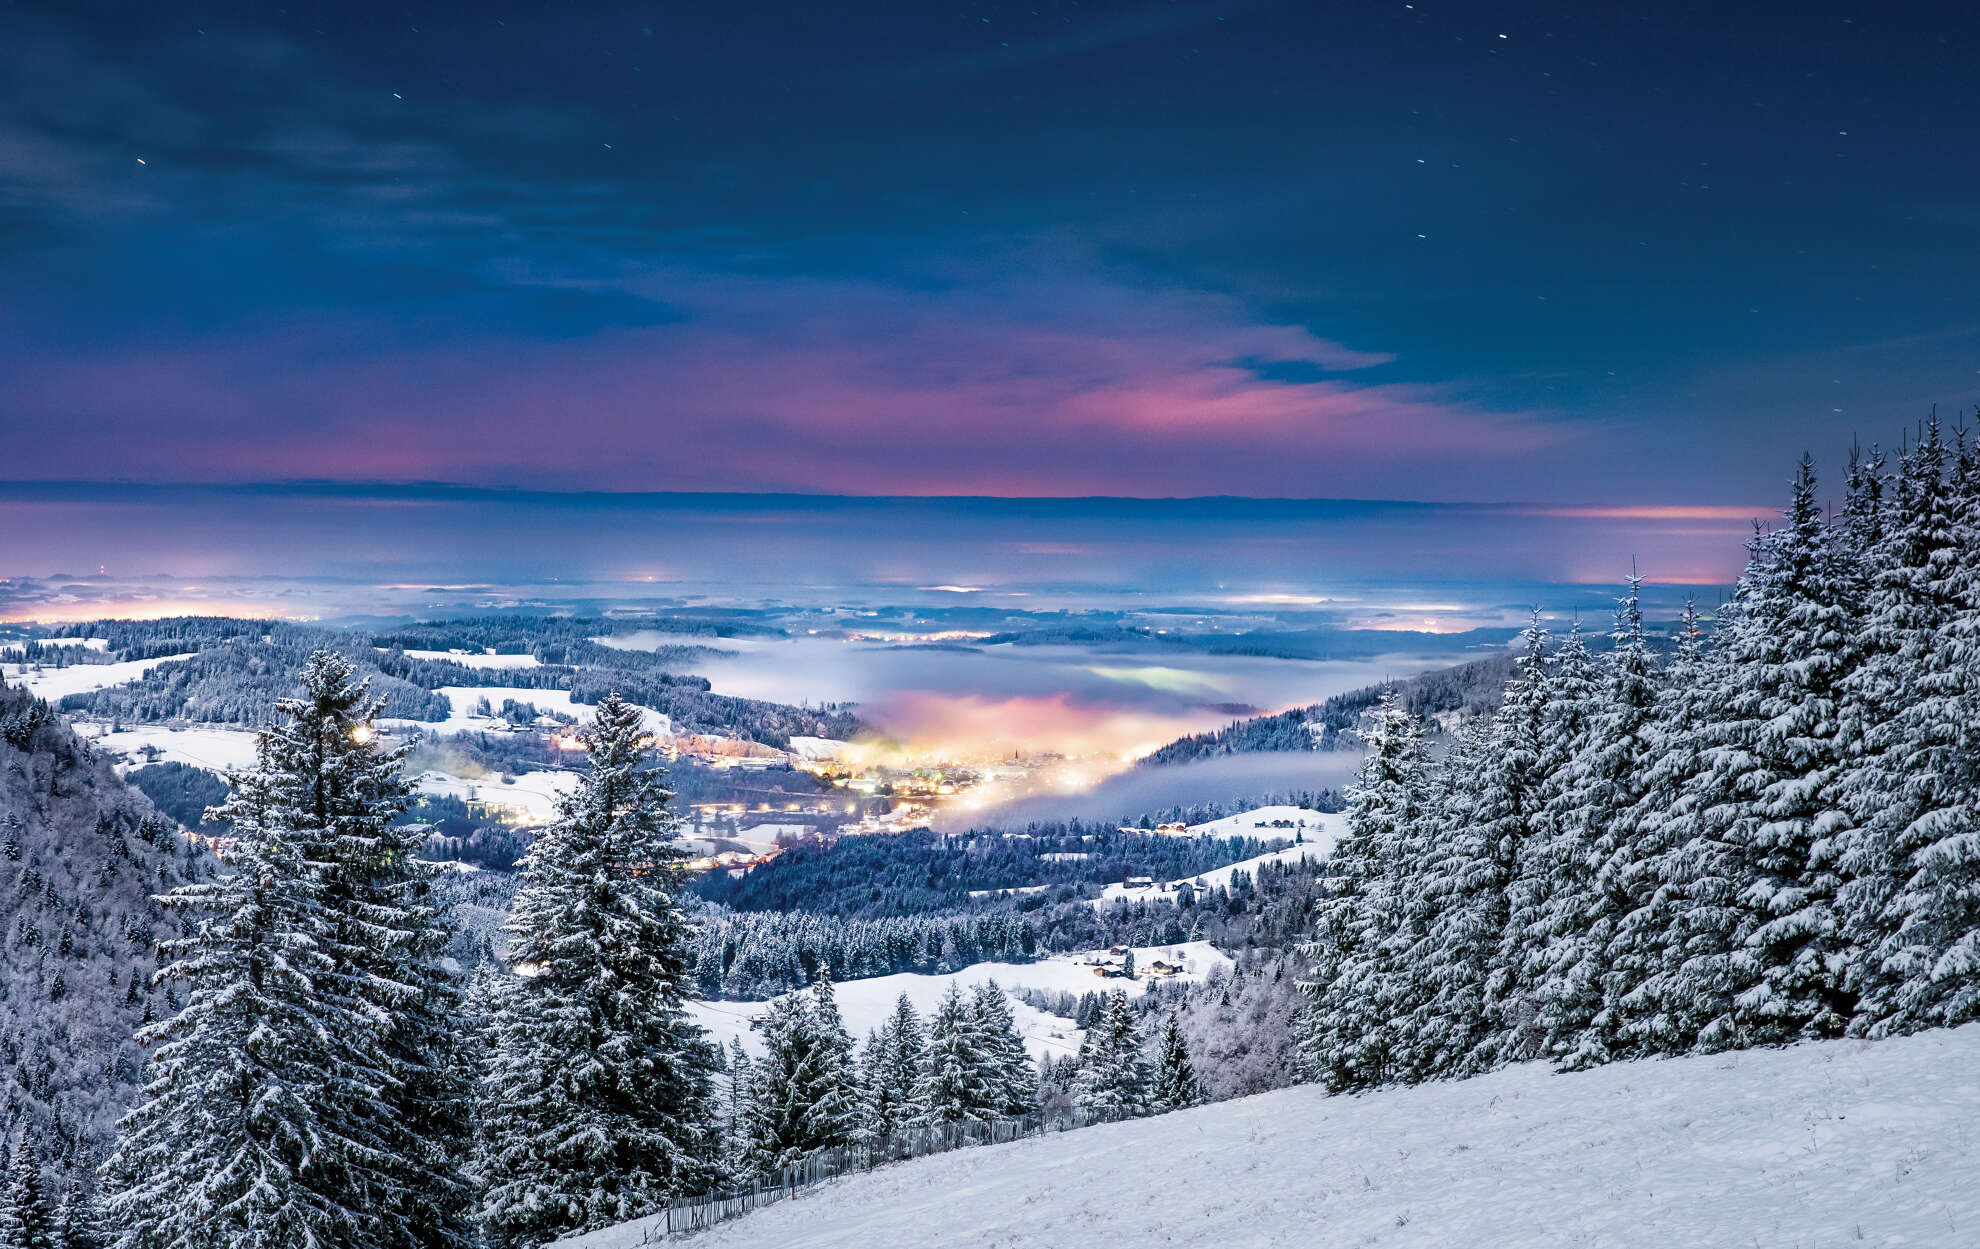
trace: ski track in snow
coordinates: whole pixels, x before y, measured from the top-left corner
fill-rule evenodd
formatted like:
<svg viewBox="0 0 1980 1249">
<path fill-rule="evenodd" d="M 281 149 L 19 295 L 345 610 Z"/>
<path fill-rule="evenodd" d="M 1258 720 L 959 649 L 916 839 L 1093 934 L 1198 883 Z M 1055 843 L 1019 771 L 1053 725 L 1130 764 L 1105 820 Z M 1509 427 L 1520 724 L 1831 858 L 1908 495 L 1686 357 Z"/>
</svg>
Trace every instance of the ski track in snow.
<svg viewBox="0 0 1980 1249">
<path fill-rule="evenodd" d="M 1307 1086 L 1149 1119 L 924 1158 L 836 1181 L 693 1238 L 702 1249 L 1146 1249 L 1155 1246 L 1441 1249 L 1772 1247 L 1953 1247 L 1980 1245 L 1980 1025 L 1891 1040 L 1812 1043 L 1784 1049 L 1629 1063 L 1563 1076 L 1534 1063 L 1469 1080 L 1333 1098 Z M 642 1242 L 637 1222 L 563 1242 L 563 1249 L 628 1249 Z"/>
</svg>

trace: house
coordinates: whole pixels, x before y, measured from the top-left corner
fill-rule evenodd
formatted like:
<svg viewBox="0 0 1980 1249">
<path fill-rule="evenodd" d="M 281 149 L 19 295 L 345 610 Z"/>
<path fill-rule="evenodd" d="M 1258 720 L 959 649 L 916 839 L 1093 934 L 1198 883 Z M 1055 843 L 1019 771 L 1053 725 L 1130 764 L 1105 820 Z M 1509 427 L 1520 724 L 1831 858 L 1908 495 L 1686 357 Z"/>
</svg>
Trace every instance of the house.
<svg viewBox="0 0 1980 1249">
<path fill-rule="evenodd" d="M 1150 876 L 1130 876 L 1125 879 L 1125 887 L 1129 889 L 1145 889 L 1154 887 L 1154 879 Z"/>
<path fill-rule="evenodd" d="M 1181 972 L 1182 968 L 1157 960 L 1150 963 L 1146 970 L 1147 974 L 1154 976 L 1174 976 Z"/>
</svg>

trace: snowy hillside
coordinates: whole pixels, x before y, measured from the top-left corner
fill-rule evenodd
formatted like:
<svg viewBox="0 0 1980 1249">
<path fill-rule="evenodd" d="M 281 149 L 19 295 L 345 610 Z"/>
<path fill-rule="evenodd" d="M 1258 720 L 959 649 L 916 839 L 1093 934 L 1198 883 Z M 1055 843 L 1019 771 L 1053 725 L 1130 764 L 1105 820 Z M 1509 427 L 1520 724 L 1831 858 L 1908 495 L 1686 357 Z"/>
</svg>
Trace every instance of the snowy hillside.
<svg viewBox="0 0 1980 1249">
<path fill-rule="evenodd" d="M 881 1026 L 903 993 L 924 1017 L 935 1010 L 952 981 L 966 989 L 992 978 L 1007 991 L 1022 988 L 1079 993 L 1125 988 L 1134 993 L 1150 981 L 1130 982 L 1096 976 L 1096 965 L 1119 966 L 1121 960 L 1099 951 L 1059 955 L 1029 963 L 981 963 L 947 974 L 902 973 L 839 982 L 834 990 L 847 1031 L 859 1041 Z M 725 1048 L 731 1039 L 740 1039 L 753 1055 L 761 1053 L 761 1037 L 751 1029 L 751 1022 L 766 1013 L 770 1004 L 756 1001 L 696 1001 L 689 1004 L 690 1014 Z M 1015 1000 L 1011 1003 L 1017 1027 L 1033 1057 L 1063 1058 L 1077 1052 L 1080 1034 L 1071 1021 Z M 1214 968 L 1231 966 L 1231 959 L 1206 941 L 1134 948 L 1137 965 L 1144 969 L 1159 960 L 1184 969 L 1173 980 L 1199 981 Z"/>
<path fill-rule="evenodd" d="M 66 667 L 20 664 L 0 664 L 0 675 L 16 686 L 52 703 L 68 695 L 104 689 L 136 681 L 161 665 L 192 657 L 191 653 L 103 664 L 78 664 Z"/>
<path fill-rule="evenodd" d="M 1623 1064 L 1566 1076 L 1533 1064 L 1466 1081 L 1332 1099 L 1308 1086 L 1153 1118 L 924 1158 L 835 1182 L 696 1237 L 705 1249 L 962 1249 L 1016 1246 L 1139 1249 L 1152 1245 L 1511 1249 L 1644 1246 L 1958 1246 L 1980 1244 L 1980 1040 L 1980 1025 L 1880 1042 L 1829 1042 L 1786 1049 Z M 563 1242 L 586 1249 L 623 1249 L 641 1242 L 638 1223 Z"/>
<path fill-rule="evenodd" d="M 1242 872 L 1253 875 L 1264 865 L 1291 863 L 1309 859 L 1324 859 L 1331 849 L 1336 833 L 1324 839 L 1286 847 L 1246 859 L 1222 868 L 1177 881 L 1157 882 L 1151 885 L 1131 887 L 1123 883 L 1108 884 L 1099 898 L 1093 900 L 1095 906 L 1105 907 L 1115 902 L 1168 898 L 1172 900 L 1178 887 L 1185 883 L 1198 890 L 1230 887 L 1235 874 Z"/>
<path fill-rule="evenodd" d="M 1322 854 L 1329 852 L 1334 841 L 1345 829 L 1342 814 L 1328 814 L 1290 805 L 1270 805 L 1189 827 L 1185 830 L 1189 836 L 1208 837 L 1246 836 L 1263 839 L 1282 838 L 1292 840 L 1297 837 L 1323 844 Z"/>
</svg>

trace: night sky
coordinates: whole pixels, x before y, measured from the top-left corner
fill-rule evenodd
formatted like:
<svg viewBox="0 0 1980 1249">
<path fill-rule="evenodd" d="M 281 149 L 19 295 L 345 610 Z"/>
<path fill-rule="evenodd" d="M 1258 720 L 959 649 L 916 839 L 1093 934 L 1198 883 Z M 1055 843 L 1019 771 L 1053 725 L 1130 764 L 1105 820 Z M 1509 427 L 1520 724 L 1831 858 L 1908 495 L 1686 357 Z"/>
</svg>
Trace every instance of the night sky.
<svg viewBox="0 0 1980 1249">
<path fill-rule="evenodd" d="M 1853 436 L 1893 443 L 1935 403 L 1950 415 L 1980 396 L 1980 121 L 1970 69 L 1980 58 L 1980 18 L 1970 6 L 1018 3 L 857 5 L 187 4 L 0 5 L 0 479 L 10 482 L 444 483 L 544 491 L 760 491 L 886 495 L 1219 495 L 1549 505 L 1727 522 L 1777 506 L 1794 457 L 1810 448 L 1832 466 Z"/>
</svg>

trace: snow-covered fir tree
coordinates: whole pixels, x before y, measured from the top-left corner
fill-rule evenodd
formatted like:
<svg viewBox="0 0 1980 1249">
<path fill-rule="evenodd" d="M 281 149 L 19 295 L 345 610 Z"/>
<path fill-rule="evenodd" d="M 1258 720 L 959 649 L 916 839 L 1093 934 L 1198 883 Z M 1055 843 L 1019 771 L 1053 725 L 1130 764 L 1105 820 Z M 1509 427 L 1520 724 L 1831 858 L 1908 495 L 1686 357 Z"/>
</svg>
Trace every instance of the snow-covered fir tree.
<svg viewBox="0 0 1980 1249">
<path fill-rule="evenodd" d="M 993 1078 L 977 1015 L 963 996 L 959 985 L 953 981 L 928 1022 L 927 1039 L 914 1096 L 922 1124 L 947 1125 L 969 1122 L 987 1122 L 1000 1116 L 1007 1090 Z"/>
<path fill-rule="evenodd" d="M 324 878 L 323 904 L 333 923 L 324 947 L 335 959 L 335 983 L 317 981 L 317 991 L 344 994 L 385 1021 L 376 1056 L 364 1059 L 383 1073 L 376 1102 L 359 1107 L 375 1123 L 385 1154 L 370 1185 L 387 1245 L 447 1249 L 472 1240 L 471 1191 L 457 1168 L 470 1136 L 471 1104 L 466 1040 L 459 1028 L 460 988 L 445 959 L 451 932 L 434 900 L 432 882 L 440 867 L 418 858 L 425 829 L 393 823 L 411 799 L 402 766 L 412 742 L 381 750 L 375 720 L 385 708 L 344 655 L 319 650 L 304 664 L 301 695 L 277 703 L 278 722 L 264 734 L 265 768 L 274 783 L 273 794 L 298 835 L 300 852 Z"/>
<path fill-rule="evenodd" d="M 850 1040 L 843 1028 L 829 979 L 821 979 L 811 990 L 774 999 L 762 1025 L 764 1052 L 751 1068 L 748 1142 L 742 1161 L 745 1173 L 761 1175 L 790 1165 L 813 1151 L 851 1143 L 857 1131 L 856 1078 Z"/>
<path fill-rule="evenodd" d="M 718 1140 L 712 1087 L 717 1053 L 687 1014 L 689 924 L 678 900 L 684 855 L 672 842 L 677 829 L 663 775 L 653 762 L 639 708 L 613 695 L 601 700 L 594 719 L 580 733 L 591 767 L 523 861 L 521 889 L 508 927 L 519 977 L 499 998 L 493 1025 L 493 1053 L 481 1103 L 483 1149 L 474 1169 L 483 1186 L 482 1219 L 490 1244 L 511 1249 L 645 1215 L 679 1193 L 701 1188 L 712 1177 Z"/>
<path fill-rule="evenodd" d="M 1782 529 L 1764 537 L 1740 589 L 1740 610 L 1733 629 L 1720 641 L 1730 676 L 1703 785 L 1732 799 L 1730 817 L 1718 831 L 1737 859 L 1740 917 L 1733 965 L 1735 988 L 1733 1027 L 1744 1045 L 1842 1034 L 1855 1010 L 1835 896 L 1840 885 L 1840 832 L 1850 824 L 1838 782 L 1846 751 L 1840 735 L 1845 685 L 1860 657 L 1861 608 L 1854 574 L 1821 510 L 1812 462 L 1803 458 Z"/>
<path fill-rule="evenodd" d="M 1540 1004 L 1544 1052 L 1574 1067 L 1609 1061 L 1617 1022 L 1604 1006 L 1610 980 L 1610 947 L 1625 916 L 1633 909 L 1630 873 L 1637 831 L 1630 817 L 1640 796 L 1641 774 L 1650 755 L 1658 696 L 1657 676 L 1645 633 L 1640 601 L 1640 579 L 1633 573 L 1615 611 L 1611 644 L 1581 750 L 1569 762 L 1551 796 L 1551 833 L 1560 840 L 1555 862 L 1560 882 L 1540 916 L 1546 984 Z M 1686 619 L 1686 633 L 1695 642 L 1695 620 Z"/>
<path fill-rule="evenodd" d="M 12 1151 L 0 1196 L 0 1249 L 63 1249 L 57 1222 L 44 1191 L 40 1157 L 32 1142 L 23 1135 Z"/>
<path fill-rule="evenodd" d="M 1178 1013 L 1171 1011 L 1167 1017 L 1160 1039 L 1154 1074 L 1153 1102 L 1161 1110 L 1177 1110 L 1196 1104 L 1202 1100 L 1202 1090 L 1182 1030 Z"/>
<path fill-rule="evenodd" d="M 1404 987 L 1395 973 L 1407 955 L 1410 934 L 1403 923 L 1408 901 L 1399 894 L 1413 880 L 1414 840 L 1420 834 L 1430 762 L 1420 726 L 1390 688 L 1361 730 L 1368 750 L 1347 793 L 1347 833 L 1335 847 L 1330 864 L 1331 894 L 1319 903 L 1315 924 L 1316 940 L 1307 950 L 1319 969 L 1308 990 L 1313 1000 L 1303 1031 L 1306 1062 L 1317 1078 L 1335 1088 L 1356 1087 L 1395 1079 L 1400 1048 L 1393 1024 L 1403 1012 Z"/>
<path fill-rule="evenodd" d="M 971 1007 L 987 1083 L 994 1092 L 997 1113 L 1006 1116 L 1023 1116 L 1037 1109 L 1036 1075 L 1023 1039 L 1017 1029 L 1010 1000 L 994 980 L 985 980 L 972 990 Z"/>
<path fill-rule="evenodd" d="M 1506 1059 L 1519 1060 L 1564 1048 L 1578 1027 L 1559 1025 L 1553 1017 L 1566 992 L 1571 947 L 1562 935 L 1583 928 L 1592 878 L 1592 832 L 1585 817 L 1587 796 L 1579 785 L 1600 705 L 1601 677 L 1578 620 L 1552 659 L 1539 726 L 1534 774 L 1537 809 L 1530 832 L 1519 848 L 1519 862 L 1508 890 L 1507 929 L 1497 957 L 1521 993 L 1520 1026 L 1507 1042 Z"/>
<path fill-rule="evenodd" d="M 167 906 L 198 917 L 190 936 L 160 943 L 169 961 L 157 977 L 186 987 L 186 1004 L 171 1017 L 140 1030 L 140 1041 L 153 1049 L 153 1077 L 120 1127 L 119 1147 L 105 1167 L 107 1229 L 118 1249 L 289 1249 L 298 1244 L 366 1248 L 386 1243 L 386 1218 L 397 1202 L 382 1095 L 391 1077 L 384 1055 L 384 1025 L 340 958 L 338 918 L 327 905 L 326 865 L 304 857 L 315 830 L 302 829 L 293 741 L 263 735 L 256 769 L 230 777 L 233 791 L 223 809 L 233 837 L 226 876 L 180 887 L 164 897 Z"/>
<path fill-rule="evenodd" d="M 1974 641 L 1980 641 L 1980 520 L 1974 450 L 1961 438 L 1949 476 L 1940 425 L 1934 416 L 1916 449 L 1902 458 L 1894 495 L 1881 511 L 1859 502 L 1851 512 L 1874 517 L 1877 523 L 1857 525 L 1858 556 L 1868 568 L 1862 665 L 1847 679 L 1853 747 L 1840 784 L 1852 825 L 1842 836 L 1840 906 L 1846 917 L 1846 937 L 1856 950 L 1849 989 L 1857 998 L 1852 1030 L 1871 1037 L 1980 1018 L 1980 842 L 1980 676 L 1976 676 Z"/>
<path fill-rule="evenodd" d="M 920 1110 L 914 1099 L 925 1048 L 921 1022 L 906 994 L 902 993 L 884 1025 L 873 1034 L 862 1057 L 860 1076 L 861 1107 L 860 1135 L 869 1140 L 881 1140 L 916 1121 Z"/>
<path fill-rule="evenodd" d="M 1142 1040 L 1135 1012 L 1122 989 L 1113 992 L 1099 1020 L 1083 1040 L 1073 1090 L 1074 1104 L 1097 1119 L 1117 1119 L 1145 1115 L 1155 1108 L 1153 1081 L 1148 1061 L 1142 1051 Z"/>
</svg>

